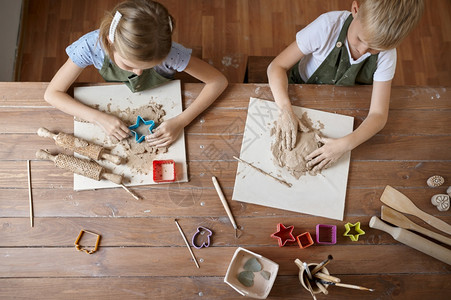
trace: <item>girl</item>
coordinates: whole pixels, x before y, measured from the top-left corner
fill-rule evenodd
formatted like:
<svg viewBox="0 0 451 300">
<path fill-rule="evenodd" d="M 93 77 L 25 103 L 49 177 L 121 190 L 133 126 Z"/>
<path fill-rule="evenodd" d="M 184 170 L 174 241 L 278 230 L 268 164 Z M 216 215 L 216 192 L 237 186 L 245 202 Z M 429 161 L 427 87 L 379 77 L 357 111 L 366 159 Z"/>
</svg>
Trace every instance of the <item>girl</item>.
<svg viewBox="0 0 451 300">
<path fill-rule="evenodd" d="M 86 34 L 66 49 L 69 59 L 59 70 L 50 83 L 45 93 L 44 97 L 47 102 L 64 112 L 98 125 L 111 137 L 121 140 L 128 137 L 130 132 L 126 124 L 116 117 L 87 106 L 68 95 L 67 90 L 87 66 L 94 65 L 106 81 L 124 82 L 134 93 L 157 86 L 171 79 L 176 72 L 184 71 L 206 84 L 194 102 L 178 116 L 164 121 L 153 133 L 145 138 L 152 147 L 166 147 L 173 143 L 178 137 L 184 128 L 213 102 L 223 91 L 227 85 L 227 80 L 221 73 L 207 63 L 191 55 L 191 50 L 184 47 L 172 41 L 171 37 L 174 26 L 174 20 L 165 7 L 159 3 L 149 0 L 129 0 L 119 4 L 103 18 L 100 29 Z"/>
</svg>

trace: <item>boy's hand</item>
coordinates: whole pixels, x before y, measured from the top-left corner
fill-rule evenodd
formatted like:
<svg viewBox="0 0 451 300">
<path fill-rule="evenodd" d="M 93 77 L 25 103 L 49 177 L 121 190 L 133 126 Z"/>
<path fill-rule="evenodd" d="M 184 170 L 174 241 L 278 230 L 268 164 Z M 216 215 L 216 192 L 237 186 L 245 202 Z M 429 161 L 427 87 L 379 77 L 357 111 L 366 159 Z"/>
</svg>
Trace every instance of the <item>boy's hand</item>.
<svg viewBox="0 0 451 300">
<path fill-rule="evenodd" d="M 119 141 L 130 136 L 130 131 L 126 125 L 122 122 L 122 120 L 115 116 L 105 113 L 101 112 L 101 113 L 98 117 L 96 123 L 111 137 L 116 139 Z"/>
<path fill-rule="evenodd" d="M 161 124 L 154 130 L 153 129 L 153 134 L 147 135 L 145 139 L 151 147 L 158 147 L 156 148 L 166 147 L 170 146 L 179 136 L 184 128 L 182 124 L 177 121 L 176 117 L 165 121 Z"/>
<path fill-rule="evenodd" d="M 335 139 L 329 138 L 319 138 L 319 141 L 324 145 L 306 156 L 307 161 L 310 161 L 306 164 L 307 168 L 312 170 L 312 172 L 316 173 L 333 165 L 344 153 L 348 151 L 348 147 L 347 143 L 344 138 Z"/>
<path fill-rule="evenodd" d="M 310 131 L 301 121 L 294 113 L 292 110 L 281 110 L 278 119 L 276 127 L 276 135 L 282 139 L 281 147 L 290 151 L 296 147 L 297 134 L 299 127 L 302 132 L 308 132 Z"/>
</svg>

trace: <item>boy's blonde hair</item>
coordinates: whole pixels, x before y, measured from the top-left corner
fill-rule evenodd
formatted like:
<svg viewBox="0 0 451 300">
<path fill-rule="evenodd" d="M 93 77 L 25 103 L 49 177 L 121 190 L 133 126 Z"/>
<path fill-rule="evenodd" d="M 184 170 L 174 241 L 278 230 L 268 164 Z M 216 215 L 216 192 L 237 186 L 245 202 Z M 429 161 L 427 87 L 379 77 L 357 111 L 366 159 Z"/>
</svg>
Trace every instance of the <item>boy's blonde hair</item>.
<svg viewBox="0 0 451 300">
<path fill-rule="evenodd" d="M 163 60 L 168 54 L 171 48 L 172 42 L 172 31 L 175 24 L 174 20 L 165 7 L 160 3 L 149 0 L 128 0 L 119 4 L 110 12 L 106 13 L 101 23 L 99 33 L 99 38 L 108 56 L 113 60 L 113 53 L 116 52 L 123 58 L 140 62 L 146 62 L 158 60 Z M 109 41 L 108 37 L 113 15 L 118 11 L 122 16 L 116 28 L 114 42 Z"/>
<path fill-rule="evenodd" d="M 369 47 L 378 50 L 386 50 L 396 48 L 409 33 L 414 28 L 421 18 L 424 8 L 423 0 L 358 0 L 359 6 L 356 18 L 359 19 Z"/>
</svg>

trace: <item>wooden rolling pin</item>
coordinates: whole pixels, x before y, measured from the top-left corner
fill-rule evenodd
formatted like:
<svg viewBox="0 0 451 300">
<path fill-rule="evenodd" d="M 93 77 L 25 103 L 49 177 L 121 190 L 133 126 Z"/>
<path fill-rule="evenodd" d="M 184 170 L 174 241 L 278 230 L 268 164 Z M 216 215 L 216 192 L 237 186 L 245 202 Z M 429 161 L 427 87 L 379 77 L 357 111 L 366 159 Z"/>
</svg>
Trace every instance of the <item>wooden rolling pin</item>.
<svg viewBox="0 0 451 300">
<path fill-rule="evenodd" d="M 370 219 L 369 227 L 381 230 L 386 232 L 392 236 L 396 240 L 406 245 L 424 253 L 433 257 L 451 266 L 451 251 L 446 248 L 428 240 L 420 236 L 402 228 L 397 227 L 393 227 L 385 223 L 375 216 Z"/>
<path fill-rule="evenodd" d="M 53 138 L 55 142 L 55 144 L 65 149 L 70 150 L 95 160 L 104 159 L 118 165 L 122 163 L 122 158 L 116 155 L 111 154 L 106 152 L 106 149 L 99 145 L 91 143 L 85 140 L 76 137 L 72 135 L 61 132 L 57 134 L 54 133 L 45 128 L 42 127 L 38 129 L 37 134 L 42 137 Z"/>
<path fill-rule="evenodd" d="M 53 155 L 48 152 L 41 149 L 36 152 L 36 157 L 40 159 L 53 161 L 57 167 L 61 168 L 86 177 L 99 181 L 103 178 L 113 182 L 119 185 L 122 185 L 122 177 L 123 176 L 111 173 L 107 173 L 104 168 L 95 162 L 82 159 L 75 157 L 71 155 L 61 154 Z"/>
</svg>

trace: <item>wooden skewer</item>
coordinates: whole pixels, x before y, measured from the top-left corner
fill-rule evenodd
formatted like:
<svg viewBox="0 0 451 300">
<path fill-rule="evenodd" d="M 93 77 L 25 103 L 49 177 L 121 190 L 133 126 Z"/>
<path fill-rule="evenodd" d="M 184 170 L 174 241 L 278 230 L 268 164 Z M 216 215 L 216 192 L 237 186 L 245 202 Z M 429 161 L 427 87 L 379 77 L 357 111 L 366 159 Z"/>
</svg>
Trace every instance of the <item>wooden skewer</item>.
<svg viewBox="0 0 451 300">
<path fill-rule="evenodd" d="M 121 184 L 121 187 L 131 195 L 132 195 L 133 198 L 137 200 L 141 200 L 141 198 L 139 196 L 134 193 L 123 184 Z"/>
<path fill-rule="evenodd" d="M 289 187 L 292 187 L 292 184 L 278 178 L 273 176 L 259 168 L 241 159 L 235 156 L 233 156 L 233 158 L 255 169 L 259 172 L 263 174 L 272 178 L 280 183 L 285 185 Z"/>
<path fill-rule="evenodd" d="M 30 221 L 31 227 L 34 227 L 34 223 L 33 206 L 32 192 L 31 181 L 31 175 L 30 160 L 27 160 L 27 166 L 28 180 L 29 198 L 30 216 Z"/>
<path fill-rule="evenodd" d="M 177 220 L 175 218 L 175 222 L 185 243 L 195 263 L 198 269 L 200 267 L 193 252 L 192 251 L 190 246 Z"/>
</svg>

